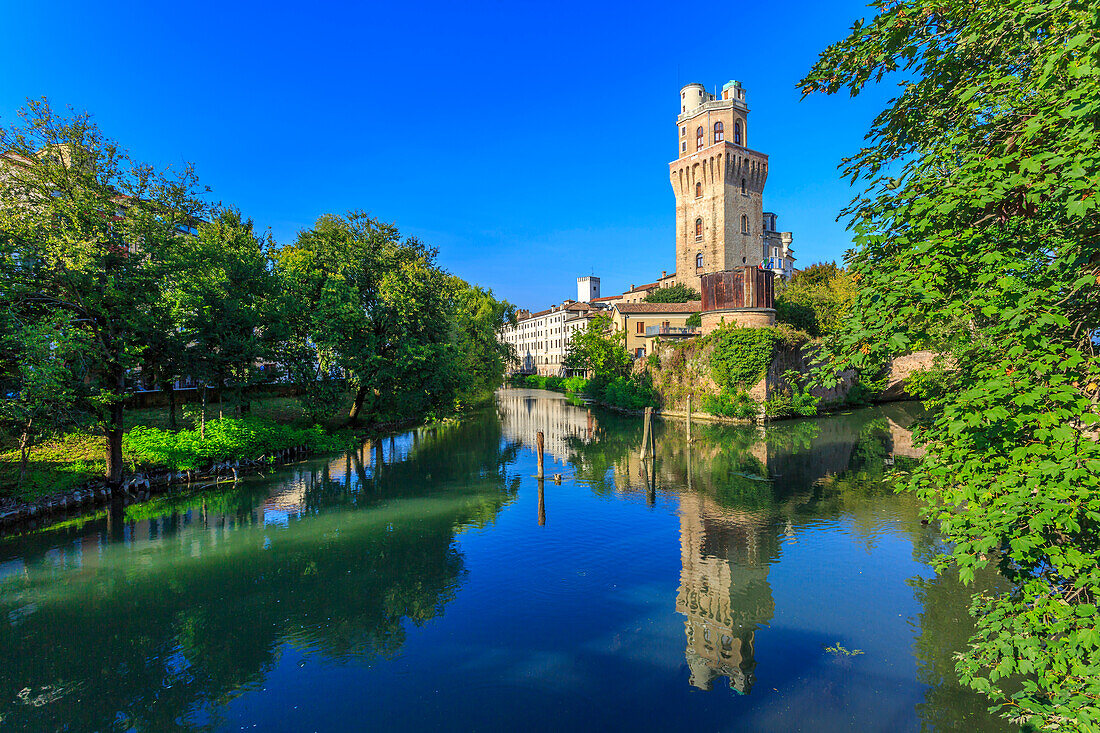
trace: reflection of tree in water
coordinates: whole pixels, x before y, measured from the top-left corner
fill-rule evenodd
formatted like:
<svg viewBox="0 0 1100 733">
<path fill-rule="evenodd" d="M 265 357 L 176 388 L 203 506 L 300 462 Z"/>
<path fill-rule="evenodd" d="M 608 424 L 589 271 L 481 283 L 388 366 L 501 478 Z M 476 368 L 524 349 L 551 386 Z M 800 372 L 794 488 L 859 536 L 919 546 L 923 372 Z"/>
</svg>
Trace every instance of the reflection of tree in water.
<svg viewBox="0 0 1100 733">
<path fill-rule="evenodd" d="M 52 551 L 40 562 L 29 561 L 27 575 L 0 581 L 0 714 L 6 727 L 61 730 L 112 729 L 163 730 L 212 727 L 211 711 L 251 685 L 260 684 L 274 664 L 283 644 L 331 659 L 368 661 L 395 655 L 404 641 L 408 624 L 419 625 L 441 614 L 462 579 L 463 561 L 452 540 L 457 529 L 489 521 L 516 491 L 503 470 L 514 447 L 502 450 L 498 423 L 490 417 L 424 435 L 405 461 L 392 463 L 363 479 L 342 482 L 332 477 L 332 464 L 313 462 L 295 468 L 293 479 L 275 486 L 303 494 L 299 514 L 278 527 L 258 518 L 268 489 L 249 486 L 193 499 L 189 508 L 127 526 L 125 536 L 156 536 L 157 542 L 111 544 L 105 524 L 81 529 L 68 554 Z M 52 560 L 70 565 L 64 575 L 53 570 Z"/>
</svg>

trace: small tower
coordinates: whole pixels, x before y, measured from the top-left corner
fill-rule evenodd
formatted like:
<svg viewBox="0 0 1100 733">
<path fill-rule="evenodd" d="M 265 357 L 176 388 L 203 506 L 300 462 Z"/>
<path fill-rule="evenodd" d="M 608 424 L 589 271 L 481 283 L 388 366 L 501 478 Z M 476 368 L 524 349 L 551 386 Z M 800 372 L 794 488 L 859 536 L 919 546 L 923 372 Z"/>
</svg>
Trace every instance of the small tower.
<svg viewBox="0 0 1100 733">
<path fill-rule="evenodd" d="M 577 284 L 578 302 L 583 302 L 588 303 L 600 297 L 600 278 L 595 276 L 589 276 L 577 277 Z"/>
</svg>

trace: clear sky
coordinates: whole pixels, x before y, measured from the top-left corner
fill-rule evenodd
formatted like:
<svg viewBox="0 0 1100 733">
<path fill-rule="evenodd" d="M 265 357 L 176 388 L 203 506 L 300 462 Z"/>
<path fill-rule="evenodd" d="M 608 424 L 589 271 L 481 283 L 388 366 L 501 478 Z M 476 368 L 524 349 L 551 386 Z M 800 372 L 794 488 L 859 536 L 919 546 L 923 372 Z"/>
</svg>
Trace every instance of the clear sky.
<svg viewBox="0 0 1100 733">
<path fill-rule="evenodd" d="M 236 205 L 284 244 L 323 213 L 363 209 L 438 247 L 442 266 L 526 308 L 541 308 L 575 295 L 577 275 L 597 274 L 607 295 L 674 269 L 674 202 L 667 165 L 677 154 L 676 118 L 681 84 L 697 80 L 712 90 L 731 78 L 742 81 L 750 108 L 748 143 L 771 158 L 763 207 L 779 214 L 779 228 L 793 232 L 797 265 L 842 258 L 851 240 L 836 215 L 852 194 L 835 166 L 856 149 L 889 89 L 853 100 L 847 96 L 801 100 L 796 84 L 825 45 L 842 37 L 855 19 L 871 13 L 861 2 L 804 0 L 734 3 L 559 2 L 555 3 L 352 2 L 57 2 L 2 2 L 0 21 L 7 32 L 0 48 L 0 124 L 9 124 L 26 97 L 47 96 L 53 103 L 90 111 L 103 130 L 139 158 L 162 166 L 191 160 L 217 200 Z"/>
</svg>

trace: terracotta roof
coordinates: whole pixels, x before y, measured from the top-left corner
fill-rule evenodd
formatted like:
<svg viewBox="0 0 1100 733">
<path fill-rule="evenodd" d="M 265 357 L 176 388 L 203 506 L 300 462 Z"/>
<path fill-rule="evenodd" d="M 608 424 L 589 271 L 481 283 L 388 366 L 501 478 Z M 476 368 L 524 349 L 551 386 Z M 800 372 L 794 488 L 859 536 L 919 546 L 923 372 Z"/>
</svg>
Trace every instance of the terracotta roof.
<svg viewBox="0 0 1100 733">
<path fill-rule="evenodd" d="M 617 304 L 614 308 L 622 314 L 655 313 L 679 314 L 701 312 L 701 301 L 697 300 L 684 303 L 649 303 L 645 302 Z"/>
<path fill-rule="evenodd" d="M 641 285 L 634 288 L 627 292 L 635 292 L 651 290 L 659 287 L 659 282 L 653 282 L 653 283 Z"/>
<path fill-rule="evenodd" d="M 614 296 L 609 296 L 598 298 L 594 298 L 589 302 L 603 302 L 620 299 L 624 296 L 622 295 L 616 295 Z"/>
</svg>

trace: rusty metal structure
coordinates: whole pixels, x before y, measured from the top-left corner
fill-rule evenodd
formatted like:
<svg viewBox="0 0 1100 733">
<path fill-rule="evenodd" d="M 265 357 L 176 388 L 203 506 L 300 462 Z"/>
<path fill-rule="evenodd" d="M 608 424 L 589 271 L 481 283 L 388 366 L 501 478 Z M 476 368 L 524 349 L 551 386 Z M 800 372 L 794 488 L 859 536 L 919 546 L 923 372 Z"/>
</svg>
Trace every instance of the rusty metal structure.
<svg viewBox="0 0 1100 733">
<path fill-rule="evenodd" d="M 731 309 L 774 309 L 774 273 L 770 270 L 764 270 L 754 266 L 742 266 L 728 270 L 706 274 L 701 277 L 702 312 Z"/>
</svg>

